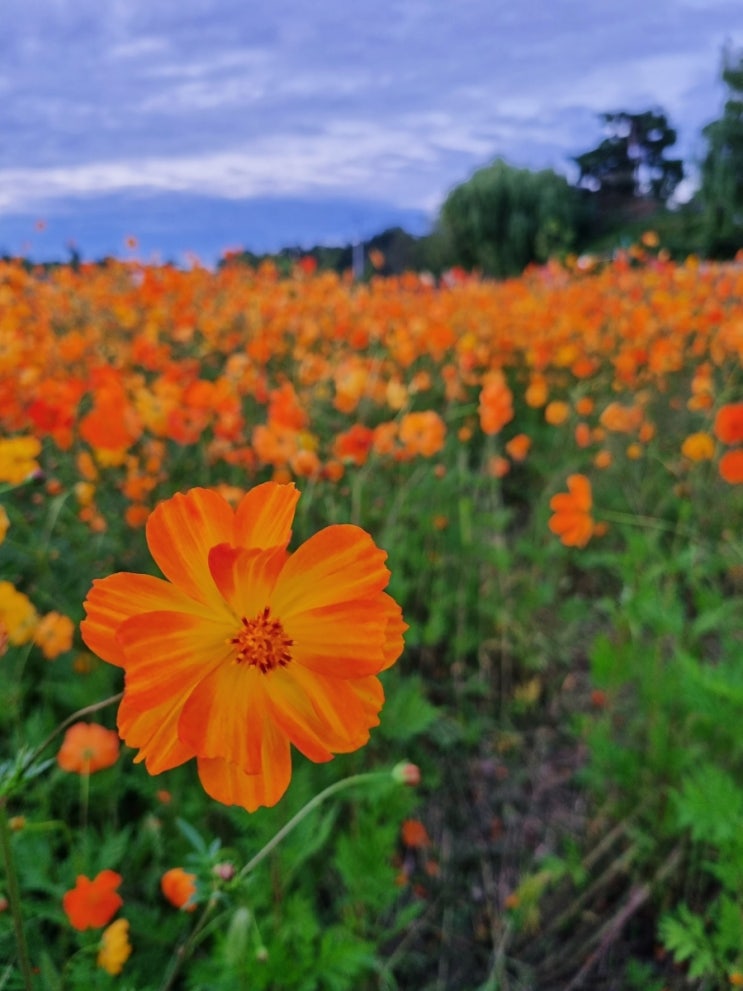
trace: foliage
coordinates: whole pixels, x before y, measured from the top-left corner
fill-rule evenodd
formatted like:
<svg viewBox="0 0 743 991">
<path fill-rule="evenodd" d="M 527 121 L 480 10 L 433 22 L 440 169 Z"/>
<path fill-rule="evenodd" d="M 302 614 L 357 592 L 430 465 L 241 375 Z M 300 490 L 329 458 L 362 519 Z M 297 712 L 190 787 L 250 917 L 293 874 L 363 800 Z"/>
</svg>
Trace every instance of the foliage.
<svg viewBox="0 0 743 991">
<path fill-rule="evenodd" d="M 707 145 L 701 172 L 701 185 L 698 196 L 703 213 L 702 250 L 706 256 L 717 258 L 732 257 L 743 245 L 743 53 L 729 49 L 724 53 L 722 80 L 728 92 L 721 118 L 706 126 L 703 132 Z"/>
<path fill-rule="evenodd" d="M 581 154 L 574 159 L 580 170 L 578 185 L 591 190 L 605 197 L 628 200 L 640 197 L 648 197 L 660 203 L 666 203 L 683 177 L 683 162 L 678 159 L 666 159 L 665 152 L 676 143 L 676 131 L 670 125 L 665 113 L 658 109 L 639 113 L 619 112 L 604 113 L 599 116 L 609 134 L 595 149 Z"/>
<path fill-rule="evenodd" d="M 574 245 L 580 224 L 580 198 L 564 179 L 550 170 L 536 172 L 512 167 L 501 159 L 490 166 L 479 170 L 467 181 L 450 192 L 441 209 L 441 223 L 451 240 L 454 262 L 468 269 L 476 268 L 488 275 L 502 277 L 519 274 L 529 263 L 546 261 L 549 257 L 567 252 Z"/>
</svg>

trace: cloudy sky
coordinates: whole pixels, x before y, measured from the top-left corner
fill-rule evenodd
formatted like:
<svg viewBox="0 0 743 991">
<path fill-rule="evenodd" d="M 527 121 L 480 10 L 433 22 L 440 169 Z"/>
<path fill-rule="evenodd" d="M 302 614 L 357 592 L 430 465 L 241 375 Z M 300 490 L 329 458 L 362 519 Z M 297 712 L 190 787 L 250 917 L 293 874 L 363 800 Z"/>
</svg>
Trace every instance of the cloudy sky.
<svg viewBox="0 0 743 991">
<path fill-rule="evenodd" d="M 570 157 L 594 146 L 603 137 L 597 115 L 606 110 L 664 108 L 680 137 L 674 153 L 691 162 L 702 154 L 701 127 L 721 113 L 723 93 L 719 78 L 723 44 L 743 46 L 743 3 L 739 0 L 491 0 L 383 0 L 361 3 L 335 0 L 4 0 L 0 39 L 0 250 L 42 256 L 63 255 L 73 240 L 85 256 L 124 252 L 124 237 L 138 236 L 141 252 L 173 256 L 189 249 L 207 258 L 232 245 L 270 251 L 287 244 L 339 243 L 375 233 L 395 222 L 421 233 L 451 188 L 498 155 L 518 166 L 556 169 L 572 178 Z"/>
</svg>

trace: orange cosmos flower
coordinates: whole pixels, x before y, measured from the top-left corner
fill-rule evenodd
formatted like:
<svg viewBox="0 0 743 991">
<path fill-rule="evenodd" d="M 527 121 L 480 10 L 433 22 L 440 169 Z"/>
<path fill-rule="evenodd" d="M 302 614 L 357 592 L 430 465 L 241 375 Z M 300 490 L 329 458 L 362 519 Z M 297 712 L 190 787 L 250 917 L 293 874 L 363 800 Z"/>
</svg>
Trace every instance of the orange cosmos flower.
<svg viewBox="0 0 743 991">
<path fill-rule="evenodd" d="M 84 774 L 94 773 L 112 766 L 119 757 L 120 743 L 117 733 L 98 724 L 93 723 L 77 722 L 67 730 L 57 757 L 57 762 L 62 769 L 73 773 Z"/>
<path fill-rule="evenodd" d="M 419 820 L 415 819 L 407 819 L 402 823 L 401 830 L 402 841 L 405 846 L 412 848 L 421 848 L 431 845 L 431 841 L 425 825 Z"/>
<path fill-rule="evenodd" d="M 79 931 L 105 926 L 124 902 L 116 890 L 122 882 L 122 876 L 112 870 L 103 870 L 92 881 L 83 875 L 77 875 L 75 888 L 67 891 L 63 897 L 63 908 L 71 925 Z"/>
<path fill-rule="evenodd" d="M 592 493 L 590 481 L 586 476 L 578 474 L 568 476 L 567 483 L 569 492 L 556 494 L 549 502 L 554 514 L 550 519 L 548 524 L 551 531 L 560 537 L 561 541 L 567 546 L 583 547 L 587 544 L 594 532 L 594 522 L 591 515 L 592 503 Z"/>
<path fill-rule="evenodd" d="M 484 378 L 479 400 L 478 412 L 482 431 L 488 435 L 497 434 L 507 422 L 513 419 L 514 414 L 512 393 L 502 372 L 498 370 L 491 373 Z"/>
<path fill-rule="evenodd" d="M 532 441 L 528 435 L 523 433 L 516 435 L 507 442 L 505 446 L 506 451 L 513 460 L 519 462 L 525 460 L 531 447 Z"/>
<path fill-rule="evenodd" d="M 363 465 L 366 461 L 374 439 L 374 431 L 364 425 L 356 423 L 346 431 L 337 435 L 333 447 L 333 452 L 336 457 L 342 460 L 351 462 L 359 466 Z"/>
<path fill-rule="evenodd" d="M 709 460 L 714 456 L 715 446 L 714 440 L 710 434 L 700 431 L 688 435 L 684 440 L 681 446 L 681 453 L 690 460 L 696 462 Z"/>
<path fill-rule="evenodd" d="M 595 407 L 595 402 L 593 398 L 587 396 L 583 396 L 578 399 L 575 404 L 575 411 L 581 416 L 589 416 L 593 411 Z"/>
<path fill-rule="evenodd" d="M 611 402 L 602 412 L 599 419 L 602 426 L 611 432 L 624 433 L 631 433 L 640 427 L 644 415 L 641 406 L 626 406 L 618 402 Z"/>
<path fill-rule="evenodd" d="M 720 459 L 718 467 L 720 476 L 730 484 L 743 484 L 743 449 L 737 449 L 724 453 Z"/>
<path fill-rule="evenodd" d="M 509 473 L 511 465 L 510 461 L 506 458 L 499 455 L 493 455 L 488 460 L 486 464 L 486 471 L 491 477 L 498 478 L 504 477 Z"/>
<path fill-rule="evenodd" d="M 568 403 L 560 400 L 552 400 L 545 408 L 544 413 L 545 421 L 551 425 L 556 426 L 560 425 L 566 421 L 570 414 L 570 407 Z"/>
<path fill-rule="evenodd" d="M 70 618 L 55 611 L 52 611 L 41 618 L 34 632 L 34 643 L 39 646 L 47 660 L 52 660 L 72 647 L 74 628 L 74 623 Z"/>
<path fill-rule="evenodd" d="M 743 441 L 743 402 L 729 403 L 719 409 L 715 418 L 714 429 L 715 434 L 720 441 L 726 444 L 733 444 Z"/>
<path fill-rule="evenodd" d="M 177 908 L 187 911 L 192 911 L 197 907 L 193 899 L 196 893 L 196 876 L 180 867 L 175 867 L 165 872 L 161 879 L 161 889 L 166 899 Z"/>
<path fill-rule="evenodd" d="M 421 455 L 425 457 L 431 457 L 440 451 L 444 446 L 446 435 L 446 426 L 439 414 L 430 410 L 421 412 L 410 412 L 402 418 L 399 430 L 399 438 L 405 449 L 405 453 L 410 456 Z"/>
<path fill-rule="evenodd" d="M 591 428 L 584 422 L 579 422 L 575 428 L 574 435 L 575 441 L 578 447 L 583 448 L 588 447 L 592 441 Z"/>
<path fill-rule="evenodd" d="M 548 386 L 546 381 L 543 376 L 535 375 L 531 380 L 525 392 L 525 400 L 528 406 L 532 408 L 540 408 L 546 404 L 548 396 Z"/>
<path fill-rule="evenodd" d="M 384 701 L 378 675 L 401 655 L 405 627 L 399 606 L 384 590 L 389 579 L 385 556 L 364 530 L 352 525 L 331 525 L 313 536 L 291 554 L 287 550 L 298 493 L 293 484 L 264 483 L 248 491 L 234 510 L 218 492 L 197 488 L 162 502 L 150 516 L 146 530 L 149 548 L 167 580 L 124 572 L 93 582 L 80 632 L 90 649 L 126 672 L 125 692 L 118 714 L 119 733 L 154 775 L 195 757 L 203 787 L 215 800 L 252 809 L 275 804 L 286 790 L 291 776 L 290 743 L 315 762 L 329 761 L 335 753 L 354 751 L 366 742 Z"/>
</svg>

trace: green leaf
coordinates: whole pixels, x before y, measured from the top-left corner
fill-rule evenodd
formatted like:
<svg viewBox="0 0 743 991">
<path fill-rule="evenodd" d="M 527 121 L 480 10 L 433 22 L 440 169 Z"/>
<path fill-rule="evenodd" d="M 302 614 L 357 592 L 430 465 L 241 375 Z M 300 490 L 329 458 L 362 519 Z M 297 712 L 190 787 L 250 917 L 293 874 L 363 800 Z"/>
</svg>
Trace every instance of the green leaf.
<svg viewBox="0 0 743 991">
<path fill-rule="evenodd" d="M 659 926 L 659 934 L 665 946 L 673 955 L 677 963 L 689 963 L 689 977 L 713 976 L 716 971 L 714 957 L 703 919 L 689 909 L 685 904 L 678 906 L 675 914 L 668 914 L 661 919 Z"/>
<path fill-rule="evenodd" d="M 682 829 L 689 829 L 692 838 L 698 842 L 722 846 L 735 839 L 738 835 L 743 814 L 743 790 L 729 774 L 712 764 L 706 764 L 683 782 L 680 791 L 674 794 L 678 826 Z"/>
<path fill-rule="evenodd" d="M 39 964 L 42 987 L 47 991 L 62 991 L 63 987 L 62 979 L 53 962 L 50 956 L 47 952 L 42 950 L 39 959 Z"/>
<path fill-rule="evenodd" d="M 363 972 L 374 969 L 375 963 L 372 944 L 352 936 L 343 928 L 337 926 L 329 929 L 324 933 L 321 940 L 317 971 L 320 976 L 322 991 L 351 991 L 359 986 L 359 978 Z"/>
<path fill-rule="evenodd" d="M 114 868 L 122 863 L 127 852 L 130 847 L 132 828 L 128 826 L 123 829 L 106 836 L 98 850 L 98 862 L 101 869 Z"/>
<path fill-rule="evenodd" d="M 206 856 L 208 850 L 208 846 L 206 841 L 192 825 L 179 817 L 176 820 L 176 824 L 179 830 L 184 837 L 191 845 L 195 851 Z"/>
<path fill-rule="evenodd" d="M 439 710 L 426 699 L 422 681 L 419 677 L 408 677 L 404 678 L 394 677 L 394 684 L 386 688 L 387 701 L 382 712 L 380 734 L 387 739 L 400 743 L 409 741 L 426 731 L 440 716 Z"/>
</svg>

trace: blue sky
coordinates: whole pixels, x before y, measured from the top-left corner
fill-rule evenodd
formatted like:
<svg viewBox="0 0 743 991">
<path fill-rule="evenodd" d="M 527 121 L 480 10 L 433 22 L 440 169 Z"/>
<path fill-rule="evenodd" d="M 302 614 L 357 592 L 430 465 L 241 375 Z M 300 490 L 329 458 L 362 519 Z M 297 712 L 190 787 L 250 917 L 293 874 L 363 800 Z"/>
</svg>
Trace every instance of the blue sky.
<svg viewBox="0 0 743 991">
<path fill-rule="evenodd" d="M 72 240 L 87 258 L 106 253 L 125 254 L 124 237 L 137 235 L 142 256 L 176 257 L 190 250 L 210 261 L 228 246 L 270 251 L 288 244 L 337 243 L 368 236 L 396 222 L 421 234 L 452 187 L 499 155 L 518 167 L 552 168 L 572 178 L 570 157 L 594 146 L 602 136 L 597 114 L 607 110 L 664 108 L 680 136 L 674 154 L 692 162 L 702 155 L 701 127 L 721 113 L 723 97 L 719 76 L 723 44 L 743 45 L 743 4 L 738 0 L 624 0 L 623 4 L 577 0 L 384 0 L 353 5 L 346 0 L 9 0 L 4 0 L 0 44 L 0 251 L 22 252 L 38 257 L 64 256 Z"/>
</svg>

